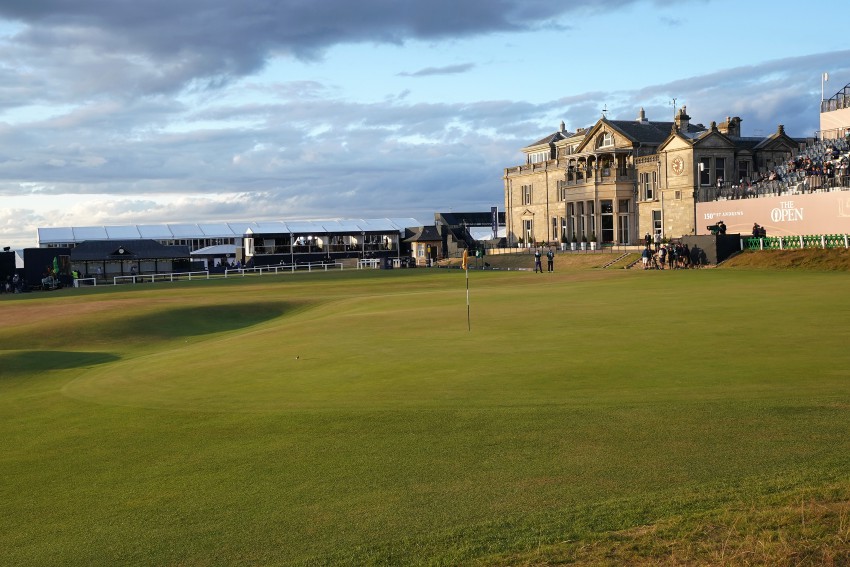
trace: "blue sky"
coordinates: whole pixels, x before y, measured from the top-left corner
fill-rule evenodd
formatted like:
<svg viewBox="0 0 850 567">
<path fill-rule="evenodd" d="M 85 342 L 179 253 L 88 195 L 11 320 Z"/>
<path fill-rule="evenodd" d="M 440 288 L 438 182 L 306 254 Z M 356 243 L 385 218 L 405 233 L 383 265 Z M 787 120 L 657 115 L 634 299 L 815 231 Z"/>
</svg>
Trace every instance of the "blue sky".
<svg viewBox="0 0 850 567">
<path fill-rule="evenodd" d="M 740 115 L 744 135 L 770 134 L 782 123 L 791 136 L 810 136 L 817 127 L 822 73 L 828 71 L 827 96 L 850 82 L 849 11 L 837 7 L 815 17 L 790 1 L 682 0 L 678 1 L 404 0 L 241 0 L 78 0 L 72 3 L 50 0 L 36 3 L 0 3 L 0 245 L 36 246 L 36 227 L 238 220 L 403 217 L 431 220 L 435 211 L 487 210 L 503 204 L 502 169 L 522 161 L 520 148 L 556 130 L 562 119 L 570 130 L 593 124 L 605 106 L 610 118 L 634 119 L 642 106 L 650 120 L 671 120 L 673 98 L 702 124 Z"/>
</svg>

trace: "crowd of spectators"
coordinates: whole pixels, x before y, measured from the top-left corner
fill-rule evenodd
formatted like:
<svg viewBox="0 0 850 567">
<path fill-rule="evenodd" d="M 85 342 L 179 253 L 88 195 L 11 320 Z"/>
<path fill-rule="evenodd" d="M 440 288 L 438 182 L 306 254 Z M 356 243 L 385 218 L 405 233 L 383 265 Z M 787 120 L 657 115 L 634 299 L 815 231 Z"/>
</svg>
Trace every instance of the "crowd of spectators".
<svg viewBox="0 0 850 567">
<path fill-rule="evenodd" d="M 801 173 L 808 177 L 822 177 L 828 180 L 838 178 L 847 178 L 848 161 L 850 161 L 850 154 L 846 150 L 846 144 L 843 151 L 838 148 L 839 144 L 835 143 L 824 148 L 822 153 L 814 152 L 812 156 L 807 153 L 799 155 L 788 162 L 782 170 L 784 175 L 797 174 Z"/>
<path fill-rule="evenodd" d="M 691 247 L 681 242 L 671 242 L 658 245 L 653 252 L 649 245 L 644 246 L 641 256 L 642 265 L 644 270 L 654 269 L 666 270 L 698 268 L 707 263 L 704 251 L 696 246 Z"/>
<path fill-rule="evenodd" d="M 751 179 L 741 179 L 737 182 L 727 183 L 721 182 L 703 194 L 711 199 L 737 199 L 764 196 L 813 192 L 822 189 L 831 189 L 837 187 L 850 187 L 850 139 L 835 139 L 833 140 L 820 140 L 784 164 L 767 171 L 755 174 Z"/>
</svg>

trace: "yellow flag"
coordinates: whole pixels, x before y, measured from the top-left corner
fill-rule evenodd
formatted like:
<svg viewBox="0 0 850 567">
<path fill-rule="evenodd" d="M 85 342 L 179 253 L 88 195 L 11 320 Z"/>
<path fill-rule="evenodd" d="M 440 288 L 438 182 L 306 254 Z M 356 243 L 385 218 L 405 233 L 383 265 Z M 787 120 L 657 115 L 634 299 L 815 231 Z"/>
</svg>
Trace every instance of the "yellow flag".
<svg viewBox="0 0 850 567">
<path fill-rule="evenodd" d="M 464 270 L 468 270 L 468 250 L 464 248 L 462 259 L 462 269 Z"/>
</svg>

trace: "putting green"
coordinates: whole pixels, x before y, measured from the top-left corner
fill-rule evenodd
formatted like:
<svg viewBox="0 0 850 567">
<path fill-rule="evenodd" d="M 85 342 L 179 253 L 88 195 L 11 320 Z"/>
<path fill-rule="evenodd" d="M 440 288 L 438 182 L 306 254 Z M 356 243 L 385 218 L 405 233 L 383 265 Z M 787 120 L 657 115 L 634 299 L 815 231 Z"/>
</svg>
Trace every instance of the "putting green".
<svg viewBox="0 0 850 567">
<path fill-rule="evenodd" d="M 844 494 L 850 449 L 846 423 L 850 410 L 850 360 L 846 274 L 706 270 L 668 273 L 619 270 L 547 274 L 494 272 L 470 274 L 471 332 L 467 328 L 465 277 L 460 271 L 396 271 L 392 273 L 327 274 L 60 293 L 2 303 L 6 322 L 0 334 L 0 422 L 8 448 L 0 458 L 3 498 L 0 542 L 13 564 L 424 564 L 503 563 L 501 554 L 529 553 L 543 545 L 581 544 L 661 522 L 763 507 L 783 498 L 793 502 L 801 493 Z M 697 532 L 681 535 L 699 543 Z"/>
<path fill-rule="evenodd" d="M 757 277 L 758 283 L 716 290 L 717 272 L 686 272 L 669 274 L 646 274 L 642 284 L 630 277 L 587 282 L 568 275 L 539 282 L 528 276 L 487 275 L 473 281 L 474 332 L 468 332 L 463 289 L 387 289 L 382 293 L 300 300 L 297 305 L 279 301 L 249 301 L 221 306 L 161 306 L 152 312 L 126 318 L 113 337 L 141 344 L 156 339 L 156 347 L 86 371 L 63 387 L 64 395 L 104 404 L 203 411 L 251 412 L 325 408 L 452 407 L 569 404 L 597 396 L 600 377 L 615 400 L 676 398 L 696 388 L 701 396 L 724 397 L 729 386 L 768 396 L 780 395 L 787 384 L 787 373 L 797 368 L 793 389 L 806 382 L 816 390 L 824 379 L 846 377 L 845 355 L 824 360 L 804 356 L 810 342 L 798 340 L 795 328 L 802 320 L 786 321 L 782 309 L 773 305 L 778 292 L 767 277 Z M 834 308 L 813 301 L 808 316 L 813 324 Z M 603 303 L 607 297 L 627 298 L 631 308 L 621 310 Z M 722 363 L 727 353 L 744 354 L 731 369 Z M 676 294 L 677 286 L 689 286 L 688 295 Z M 666 330 L 653 325 L 663 319 Z M 538 287 L 528 295 L 527 286 Z"/>
</svg>

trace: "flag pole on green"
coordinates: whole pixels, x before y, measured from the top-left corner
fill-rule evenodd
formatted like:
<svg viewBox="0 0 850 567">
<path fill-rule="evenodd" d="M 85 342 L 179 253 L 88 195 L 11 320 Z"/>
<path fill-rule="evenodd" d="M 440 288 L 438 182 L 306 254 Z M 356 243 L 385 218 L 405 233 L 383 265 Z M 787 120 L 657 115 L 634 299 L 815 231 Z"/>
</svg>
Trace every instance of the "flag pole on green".
<svg viewBox="0 0 850 567">
<path fill-rule="evenodd" d="M 467 315 L 468 331 L 471 331 L 470 311 L 469 290 L 468 262 L 468 249 L 464 249 L 462 259 L 462 267 L 465 272 L 466 288 L 466 297 Z"/>
</svg>

